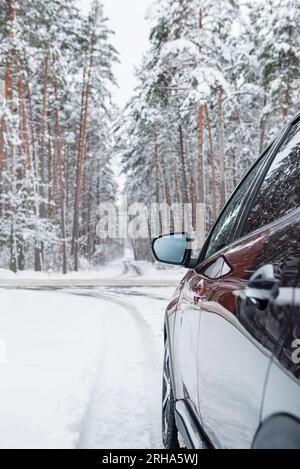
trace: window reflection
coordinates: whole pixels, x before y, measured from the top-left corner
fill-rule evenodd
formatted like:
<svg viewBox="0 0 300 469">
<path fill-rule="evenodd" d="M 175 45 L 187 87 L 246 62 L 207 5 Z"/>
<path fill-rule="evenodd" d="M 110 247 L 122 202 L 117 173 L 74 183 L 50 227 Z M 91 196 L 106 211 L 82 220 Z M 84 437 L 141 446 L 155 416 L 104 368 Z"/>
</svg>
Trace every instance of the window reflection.
<svg viewBox="0 0 300 469">
<path fill-rule="evenodd" d="M 291 129 L 271 166 L 255 200 L 254 204 L 244 229 L 244 234 L 249 233 L 280 218 L 281 217 L 299 207 L 300 203 L 300 182 L 299 178 L 300 160 L 300 122 Z"/>
<path fill-rule="evenodd" d="M 253 168 L 241 184 L 226 207 L 216 224 L 211 235 L 205 257 L 207 259 L 215 253 L 227 245 L 230 239 L 231 234 L 245 198 L 250 188 L 252 183 L 262 167 L 268 154 L 268 151 Z"/>
</svg>

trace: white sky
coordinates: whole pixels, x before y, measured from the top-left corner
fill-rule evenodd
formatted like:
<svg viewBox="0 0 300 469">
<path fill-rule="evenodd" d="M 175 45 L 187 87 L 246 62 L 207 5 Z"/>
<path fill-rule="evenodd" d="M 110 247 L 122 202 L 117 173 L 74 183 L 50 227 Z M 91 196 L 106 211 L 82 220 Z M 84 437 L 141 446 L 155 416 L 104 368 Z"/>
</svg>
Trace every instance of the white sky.
<svg viewBox="0 0 300 469">
<path fill-rule="evenodd" d="M 113 44 L 118 51 L 120 55 L 121 64 L 114 67 L 114 71 L 119 87 L 115 94 L 115 102 L 122 107 L 132 95 L 135 86 L 134 67 L 139 65 L 143 54 L 146 50 L 148 44 L 149 26 L 145 19 L 146 11 L 152 0 L 102 0 L 104 7 L 104 13 L 110 20 L 110 26 L 115 32 L 115 36 L 113 39 Z M 91 0 L 78 0 L 83 13 L 87 13 Z"/>
</svg>

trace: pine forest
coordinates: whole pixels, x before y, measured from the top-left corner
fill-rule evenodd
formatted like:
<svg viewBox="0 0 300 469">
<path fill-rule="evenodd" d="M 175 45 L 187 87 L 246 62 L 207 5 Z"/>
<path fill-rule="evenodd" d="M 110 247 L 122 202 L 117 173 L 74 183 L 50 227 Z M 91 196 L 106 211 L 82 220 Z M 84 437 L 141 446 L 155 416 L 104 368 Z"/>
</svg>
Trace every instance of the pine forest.
<svg viewBox="0 0 300 469">
<path fill-rule="evenodd" d="M 210 229 L 228 198 L 242 177 L 283 126 L 300 108 L 300 4 L 297 0 L 153 0 L 147 16 L 151 29 L 147 50 L 136 72 L 137 84 L 133 95 L 123 110 L 113 101 L 113 89 L 118 86 L 113 71 L 119 56 L 113 45 L 113 32 L 101 1 L 93 0 L 87 17 L 81 14 L 75 0 L 46 0 L 0 0 L 0 268 L 13 270 L 60 271 L 64 273 L 87 266 L 95 266 L 123 255 L 125 240 L 111 239 L 103 240 L 98 237 L 99 203 L 116 202 L 120 194 L 119 173 L 126 180 L 122 189 L 130 203 L 175 203 L 206 204 L 206 232 Z M 150 260 L 149 238 L 132 242 L 135 258 Z"/>
</svg>

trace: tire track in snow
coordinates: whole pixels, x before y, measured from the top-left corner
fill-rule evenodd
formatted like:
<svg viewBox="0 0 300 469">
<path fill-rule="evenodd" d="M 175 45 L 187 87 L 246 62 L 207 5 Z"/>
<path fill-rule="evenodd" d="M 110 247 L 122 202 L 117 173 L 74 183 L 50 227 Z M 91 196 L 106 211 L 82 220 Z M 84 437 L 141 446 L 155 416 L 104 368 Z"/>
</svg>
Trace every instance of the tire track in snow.
<svg viewBox="0 0 300 469">
<path fill-rule="evenodd" d="M 161 369 L 156 364 L 160 363 L 159 355 L 151 328 L 141 314 L 138 308 L 126 299 L 122 298 L 117 294 L 113 294 L 110 292 L 90 291 L 82 290 L 80 291 L 65 291 L 68 293 L 98 298 L 114 304 L 126 310 L 132 319 L 141 338 L 143 357 L 143 366 L 144 396 L 147 408 L 149 444 L 151 448 L 157 448 L 162 446 L 161 439 L 161 426 L 160 407 L 158 412 L 161 400 L 160 389 L 156 384 L 161 382 Z M 95 423 L 95 419 L 97 419 L 97 412 L 99 418 L 98 425 L 101 425 L 101 404 L 99 400 L 101 393 L 97 388 L 102 385 L 101 378 L 104 373 L 102 360 L 99 360 L 99 367 L 96 385 L 86 416 L 79 440 L 78 447 L 83 448 L 90 447 L 90 441 L 96 437 L 92 434 L 97 432 L 97 422 Z M 157 296 L 145 293 L 145 296 L 154 299 L 158 299 Z M 106 321 L 111 320 L 111 316 L 106 315 Z M 106 326 L 108 331 L 111 329 L 111 323 Z M 105 349 L 105 354 L 107 354 L 107 343 Z"/>
<path fill-rule="evenodd" d="M 90 392 L 90 396 L 89 403 L 84 413 L 81 424 L 80 428 L 80 432 L 76 446 L 77 449 L 84 449 L 86 446 L 87 440 L 89 433 L 89 422 L 91 418 L 91 414 L 92 410 L 95 405 L 95 400 L 97 393 L 97 387 L 100 379 L 101 371 L 101 365 L 105 359 L 106 350 L 105 349 L 105 344 L 103 340 L 102 340 L 99 347 L 98 351 L 99 355 L 98 356 L 97 369 L 93 383 Z"/>
<path fill-rule="evenodd" d="M 144 368 L 145 388 L 146 395 L 149 394 L 149 398 L 147 402 L 149 426 L 149 434 L 151 447 L 153 448 L 157 447 L 157 443 L 161 436 L 161 423 L 160 414 L 157 416 L 157 403 L 161 403 L 161 395 L 157 391 L 155 386 L 153 386 L 161 376 L 162 370 L 156 370 L 155 365 L 159 363 L 159 356 L 158 351 L 155 346 L 155 339 L 149 325 L 143 317 L 137 307 L 127 300 L 121 300 L 120 298 L 109 295 L 103 294 L 102 298 L 110 301 L 124 308 L 134 320 L 137 325 L 142 337 L 143 350 L 144 354 Z"/>
</svg>

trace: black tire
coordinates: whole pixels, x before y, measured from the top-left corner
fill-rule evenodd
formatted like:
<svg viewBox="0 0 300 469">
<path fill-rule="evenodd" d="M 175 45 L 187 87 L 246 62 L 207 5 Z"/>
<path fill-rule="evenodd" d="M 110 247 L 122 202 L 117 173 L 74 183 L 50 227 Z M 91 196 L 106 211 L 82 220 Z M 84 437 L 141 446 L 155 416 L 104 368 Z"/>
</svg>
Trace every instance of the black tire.
<svg viewBox="0 0 300 469">
<path fill-rule="evenodd" d="M 175 449 L 179 448 L 178 435 L 178 430 L 176 425 L 175 416 L 175 405 L 173 392 L 172 387 L 170 369 L 170 361 L 169 348 L 167 340 L 165 340 L 165 352 L 164 361 L 163 378 L 162 401 L 162 433 L 163 443 L 166 449 Z"/>
</svg>

